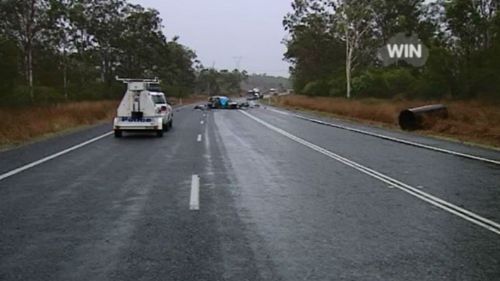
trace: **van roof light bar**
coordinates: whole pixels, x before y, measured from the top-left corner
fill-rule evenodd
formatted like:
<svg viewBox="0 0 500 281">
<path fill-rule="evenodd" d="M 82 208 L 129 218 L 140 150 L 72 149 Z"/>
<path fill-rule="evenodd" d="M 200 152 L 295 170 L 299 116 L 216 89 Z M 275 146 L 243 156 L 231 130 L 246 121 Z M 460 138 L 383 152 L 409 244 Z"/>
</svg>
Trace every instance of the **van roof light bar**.
<svg viewBox="0 0 500 281">
<path fill-rule="evenodd" d="M 140 82 L 149 83 L 159 83 L 161 82 L 158 77 L 153 78 L 155 79 L 150 79 L 132 78 L 121 78 L 117 76 L 116 75 L 115 79 L 124 83 Z"/>
</svg>

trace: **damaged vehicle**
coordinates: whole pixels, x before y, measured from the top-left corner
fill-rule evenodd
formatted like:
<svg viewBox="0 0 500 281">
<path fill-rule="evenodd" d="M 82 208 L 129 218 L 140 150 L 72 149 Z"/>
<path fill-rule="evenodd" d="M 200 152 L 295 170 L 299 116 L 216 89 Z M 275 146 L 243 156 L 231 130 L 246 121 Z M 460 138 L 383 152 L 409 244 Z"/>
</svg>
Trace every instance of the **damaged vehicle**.
<svg viewBox="0 0 500 281">
<path fill-rule="evenodd" d="M 208 103 L 208 107 L 212 109 L 239 109 L 240 107 L 238 103 L 234 101 L 232 101 L 229 97 L 225 96 L 211 96 L 209 99 Z"/>
<path fill-rule="evenodd" d="M 255 101 L 247 101 L 239 102 L 231 100 L 229 97 L 225 96 L 210 96 L 207 104 L 198 104 L 194 106 L 194 109 L 204 110 L 217 109 L 238 109 L 258 107 L 260 106 L 259 104 L 254 102 Z"/>
</svg>

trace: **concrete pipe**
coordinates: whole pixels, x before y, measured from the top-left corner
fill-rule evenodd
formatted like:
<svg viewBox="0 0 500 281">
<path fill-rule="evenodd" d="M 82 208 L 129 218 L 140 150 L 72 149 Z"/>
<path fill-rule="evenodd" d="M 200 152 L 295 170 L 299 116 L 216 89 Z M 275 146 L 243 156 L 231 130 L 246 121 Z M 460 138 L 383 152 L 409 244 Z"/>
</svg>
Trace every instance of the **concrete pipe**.
<svg viewBox="0 0 500 281">
<path fill-rule="evenodd" d="M 436 119 L 442 119 L 448 117 L 448 111 L 446 106 L 442 104 L 435 104 L 433 105 L 428 105 L 414 108 L 406 109 L 401 112 L 399 116 L 399 123 L 400 127 L 404 130 L 412 130 L 423 129 L 427 128 L 433 124 Z"/>
</svg>

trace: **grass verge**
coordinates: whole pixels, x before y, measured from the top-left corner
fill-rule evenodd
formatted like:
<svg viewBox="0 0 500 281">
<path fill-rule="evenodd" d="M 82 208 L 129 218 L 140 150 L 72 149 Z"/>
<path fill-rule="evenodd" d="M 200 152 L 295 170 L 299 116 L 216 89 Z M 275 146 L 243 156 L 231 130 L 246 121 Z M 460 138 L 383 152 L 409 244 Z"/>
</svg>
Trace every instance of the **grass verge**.
<svg viewBox="0 0 500 281">
<path fill-rule="evenodd" d="M 463 142 L 473 143 L 493 147 L 500 148 L 500 105 L 476 101 L 417 101 L 395 100 L 371 99 L 358 99 L 348 100 L 344 98 L 316 97 L 311 97 L 296 95 L 291 96 L 273 97 L 271 101 L 272 104 L 290 109 L 306 110 L 329 114 L 338 117 L 346 118 L 377 125 L 381 125 L 385 127 L 399 128 L 397 119 L 401 110 L 422 105 L 436 103 L 442 103 L 448 106 L 449 116 L 447 119 L 439 120 L 431 127 L 425 130 L 418 131 L 420 133 L 454 139 Z"/>
<path fill-rule="evenodd" d="M 0 147 L 4 147 L 19 144 L 33 139 L 78 127 L 91 125 L 99 122 L 112 120 L 115 114 L 118 102 L 116 101 L 89 101 L 87 102 L 73 102 L 42 106 L 33 106 L 14 108 L 0 108 Z"/>
<path fill-rule="evenodd" d="M 29 106 L 13 108 L 5 107 L 0 107 L 0 149 L 4 149 L 39 138 L 51 136 L 58 133 L 107 121 L 111 122 L 116 113 L 116 109 L 120 101 L 86 101 L 84 102 L 72 102 L 49 105 L 37 106 Z M 205 95 L 193 95 L 182 99 L 176 98 L 168 98 L 175 105 L 184 105 L 208 100 Z"/>
</svg>

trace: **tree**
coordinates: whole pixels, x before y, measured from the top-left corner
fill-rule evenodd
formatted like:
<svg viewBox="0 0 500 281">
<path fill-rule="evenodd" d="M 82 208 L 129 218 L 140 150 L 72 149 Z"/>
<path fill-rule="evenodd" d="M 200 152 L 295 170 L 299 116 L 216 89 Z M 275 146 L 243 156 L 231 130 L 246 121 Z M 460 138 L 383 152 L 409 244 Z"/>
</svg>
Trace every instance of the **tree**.
<svg viewBox="0 0 500 281">
<path fill-rule="evenodd" d="M 343 0 L 336 11 L 336 19 L 338 23 L 337 27 L 345 44 L 345 57 L 346 93 L 347 98 L 351 98 L 351 86 L 352 74 L 356 67 L 360 58 L 363 54 L 363 52 L 369 52 L 373 50 L 369 48 L 377 45 L 369 43 L 374 42 L 374 36 L 371 31 L 375 30 L 376 24 L 374 20 L 375 18 L 375 12 L 373 6 L 375 1 L 366 2 L 361 0 Z"/>
<path fill-rule="evenodd" d="M 398 33 L 420 33 L 422 26 L 422 20 L 425 15 L 425 8 L 423 4 L 424 0 L 400 0 L 396 1 L 380 0 L 371 2 L 371 9 L 373 9 L 373 18 L 375 30 L 374 33 L 382 42 L 387 42 L 389 38 Z"/>
<path fill-rule="evenodd" d="M 81 14 L 79 18 L 79 26 L 87 33 L 92 35 L 85 38 L 89 41 L 88 46 L 98 54 L 100 62 L 99 68 L 101 73 L 100 77 L 101 81 L 106 82 L 109 86 L 114 78 L 113 73 L 116 66 L 116 58 L 118 55 L 116 46 L 120 38 L 123 17 L 126 5 L 124 0 L 87 0 L 79 2 Z"/>
<path fill-rule="evenodd" d="M 168 90 L 178 96 L 189 94 L 193 91 L 195 77 L 193 64 L 197 56 L 193 51 L 179 43 L 176 36 L 169 41 L 163 32 L 162 22 L 158 11 L 130 4 L 125 0 L 40 0 L 27 1 L 1 0 L 0 5 L 0 56 L 7 57 L 0 64 L 14 74 L 8 83 L 3 83 L 10 90 L 22 95 L 26 92 L 32 101 L 53 101 L 63 97 L 67 99 L 93 99 L 114 97 L 123 93 L 122 85 L 113 81 L 116 75 L 135 77 L 160 77 Z M 17 70 L 17 57 L 23 58 L 19 60 L 22 71 Z M 25 83 L 16 77 L 23 77 Z"/>
<path fill-rule="evenodd" d="M 33 86 L 33 51 L 39 37 L 43 28 L 46 24 L 46 11 L 49 5 L 48 1 L 42 0 L 5 0 L 0 3 L 0 31 L 9 38 L 18 44 L 23 53 L 24 59 L 24 73 L 29 89 L 30 96 L 32 100 L 34 99 Z"/>
<path fill-rule="evenodd" d="M 287 45 L 287 50 L 284 55 L 286 60 L 292 64 L 290 71 L 292 76 L 295 90 L 301 93 L 308 83 L 317 80 L 327 80 L 331 78 L 333 73 L 338 73 L 345 61 L 345 56 L 344 51 L 345 46 L 338 36 L 335 25 L 334 16 L 336 5 L 334 1 L 321 1 L 311 0 L 307 1 L 297 0 L 292 3 L 293 13 L 287 14 L 283 21 L 284 28 L 289 34 L 289 38 L 283 42 Z"/>
<path fill-rule="evenodd" d="M 441 4 L 445 11 L 443 24 L 446 28 L 445 38 L 447 46 L 454 55 L 457 62 L 457 76 L 458 91 L 454 94 L 464 97 L 474 97 L 479 91 L 498 92 L 494 89 L 486 89 L 484 84 L 497 84 L 498 78 L 497 71 L 492 69 L 500 67 L 500 65 L 492 65 L 492 62 L 499 62 L 495 58 L 499 54 L 492 50 L 499 50 L 496 46 L 498 35 L 498 1 L 490 0 L 455 0 L 442 3 Z"/>
<path fill-rule="evenodd" d="M 231 71 L 225 70 L 218 70 L 211 68 L 205 68 L 198 73 L 196 82 L 197 86 L 197 90 L 203 93 L 210 95 L 227 95 L 236 94 L 240 93 L 241 89 L 241 83 L 247 79 L 248 75 L 246 71 L 239 72 L 241 71 L 235 69 Z"/>
<path fill-rule="evenodd" d="M 11 41 L 0 36 L 0 93 L 4 93 L 9 91 L 13 88 L 18 76 L 17 70 L 18 66 L 18 48 L 15 43 Z"/>
<path fill-rule="evenodd" d="M 77 52 L 77 43 L 78 45 L 80 31 L 76 23 L 72 17 L 75 6 L 75 2 L 72 0 L 50 0 L 50 7 L 47 12 L 47 24 L 44 33 L 46 40 L 48 44 L 46 44 L 59 59 L 59 64 L 62 70 L 63 90 L 65 98 L 68 99 L 69 94 L 68 91 L 68 69 L 70 62 L 70 54 Z"/>
<path fill-rule="evenodd" d="M 401 93 L 401 88 L 385 84 L 406 80 L 409 84 L 405 89 L 407 95 L 427 97 L 435 96 L 472 97 L 479 95 L 499 96 L 500 88 L 500 75 L 497 70 L 500 65 L 500 28 L 499 3 L 495 0 L 439 0 L 435 1 L 415 0 L 375 0 L 371 1 L 351 0 L 295 0 L 292 4 L 293 11 L 284 18 L 283 25 L 289 36 L 284 42 L 287 47 L 285 57 L 291 64 L 290 70 L 296 91 L 314 95 L 337 94 L 343 91 L 348 98 L 367 89 L 372 93 L 379 93 L 384 88 L 395 92 L 385 92 L 385 97 Z M 397 33 L 416 34 L 428 48 L 430 53 L 428 64 L 420 68 L 403 63 L 383 68 L 375 52 Z"/>
<path fill-rule="evenodd" d="M 122 29 L 117 42 L 117 47 L 120 51 L 118 72 L 128 77 L 140 76 L 148 73 L 151 75 L 158 75 L 155 70 L 159 69 L 159 64 L 164 56 L 168 56 L 168 53 L 164 51 L 168 48 L 166 39 L 161 30 L 161 21 L 158 11 L 151 9 L 145 9 L 137 5 L 127 5 L 124 11 L 126 15 L 121 24 Z"/>
</svg>

